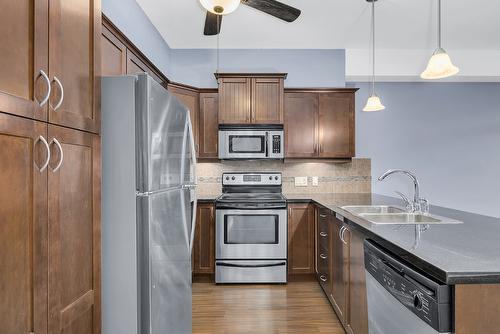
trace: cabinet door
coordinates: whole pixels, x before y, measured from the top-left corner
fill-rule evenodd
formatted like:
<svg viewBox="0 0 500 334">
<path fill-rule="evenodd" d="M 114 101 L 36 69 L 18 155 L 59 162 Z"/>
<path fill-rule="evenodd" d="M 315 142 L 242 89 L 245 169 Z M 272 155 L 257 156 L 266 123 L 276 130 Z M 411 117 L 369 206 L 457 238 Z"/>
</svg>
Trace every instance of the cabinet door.
<svg viewBox="0 0 500 334">
<path fill-rule="evenodd" d="M 355 127 L 354 120 L 354 93 L 337 93 L 321 93 L 319 97 L 319 156 L 325 158 L 349 158 L 355 156 L 354 139 L 354 131 Z"/>
<path fill-rule="evenodd" d="M 214 205 L 211 203 L 200 203 L 197 210 L 197 223 L 195 233 L 195 240 L 193 253 L 194 255 L 194 268 L 193 272 L 196 274 L 215 274 L 215 224 Z"/>
<path fill-rule="evenodd" d="M 288 219 L 288 274 L 315 274 L 315 265 L 314 228 L 314 207 L 308 204 L 290 204 L 288 210 L 289 210 Z"/>
<path fill-rule="evenodd" d="M 350 230 L 350 251 L 349 284 L 349 326 L 354 334 L 368 334 L 368 318 L 365 269 L 364 264 L 364 235 L 354 230 Z"/>
<path fill-rule="evenodd" d="M 184 104 L 186 108 L 188 108 L 192 124 L 194 136 L 195 143 L 195 147 L 198 156 L 199 148 L 199 131 L 198 120 L 199 116 L 200 104 L 199 94 L 196 90 L 175 86 L 170 86 L 169 84 L 168 89 L 169 91 L 180 100 L 180 102 Z"/>
<path fill-rule="evenodd" d="M 347 298 L 348 264 L 349 258 L 345 255 L 348 255 L 348 239 L 345 231 L 343 236 L 344 242 L 341 238 L 341 231 L 343 224 L 343 222 L 337 219 L 333 213 L 331 225 L 332 231 L 332 268 L 333 266 L 332 275 L 333 275 L 332 282 L 332 299 L 336 310 L 340 318 L 347 320 L 346 316 Z"/>
<path fill-rule="evenodd" d="M 51 123 L 98 133 L 100 129 L 100 82 L 101 60 L 100 48 L 101 42 L 101 15 L 100 0 L 50 0 L 49 11 L 49 70 L 52 83 L 52 89 L 49 108 L 49 119 Z"/>
<path fill-rule="evenodd" d="M 283 79 L 275 78 L 252 78 L 252 103 L 251 122 L 255 124 L 283 124 L 283 93 L 284 95 Z"/>
<path fill-rule="evenodd" d="M 136 74 L 145 73 L 149 74 L 154 80 L 163 85 L 163 80 L 150 68 L 135 54 L 128 48 L 126 51 L 126 73 L 132 75 Z"/>
<path fill-rule="evenodd" d="M 101 42 L 101 71 L 103 76 L 120 75 L 126 74 L 126 59 L 127 61 L 126 52 L 127 50 L 125 45 L 110 31 L 103 25 L 102 31 Z"/>
<path fill-rule="evenodd" d="M 47 169 L 40 171 L 39 169 L 47 159 L 48 151 L 42 141 L 38 140 L 39 136 L 46 138 L 47 126 L 43 123 L 0 113 L 0 223 L 1 227 L 0 238 L 0 297 L 0 333 L 47 333 L 47 198 Z"/>
<path fill-rule="evenodd" d="M 199 128 L 199 158 L 209 158 L 218 159 L 218 92 L 213 93 L 200 93 L 200 109 L 198 126 Z"/>
<path fill-rule="evenodd" d="M 219 79 L 219 123 L 224 124 L 243 124 L 251 122 L 251 79 L 242 77 L 243 78 L 223 78 Z"/>
<path fill-rule="evenodd" d="M 56 139 L 60 144 L 60 150 L 56 142 L 51 142 L 52 156 L 48 178 L 49 254 L 49 333 L 100 334 L 100 328 L 100 162 L 100 150 L 99 137 L 85 132 L 49 125 L 48 134 L 50 139 Z"/>
<path fill-rule="evenodd" d="M 0 111 L 45 121 L 47 117 L 47 102 L 42 107 L 40 104 L 48 93 L 49 83 L 39 72 L 42 71 L 48 75 L 48 47 L 47 43 L 48 29 L 48 5 L 47 0 L 36 1 L 26 0 L 1 0 L 0 21 L 2 25 L 0 33 Z"/>
<path fill-rule="evenodd" d="M 317 157 L 318 147 L 317 137 L 318 117 L 318 93 L 285 93 L 284 127 L 285 129 L 285 156 L 288 158 L 300 158 Z"/>
</svg>

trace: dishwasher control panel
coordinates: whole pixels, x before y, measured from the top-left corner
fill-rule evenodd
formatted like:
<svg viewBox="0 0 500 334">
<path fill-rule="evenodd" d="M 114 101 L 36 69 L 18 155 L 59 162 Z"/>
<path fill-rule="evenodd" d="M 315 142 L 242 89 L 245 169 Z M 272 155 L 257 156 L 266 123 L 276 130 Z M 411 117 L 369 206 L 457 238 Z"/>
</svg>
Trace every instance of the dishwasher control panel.
<svg viewBox="0 0 500 334">
<path fill-rule="evenodd" d="M 452 320 L 451 287 L 432 280 L 423 274 L 418 272 L 376 244 L 370 241 L 365 241 L 365 267 L 367 272 L 395 298 L 408 309 L 440 333 L 452 332 Z"/>
</svg>

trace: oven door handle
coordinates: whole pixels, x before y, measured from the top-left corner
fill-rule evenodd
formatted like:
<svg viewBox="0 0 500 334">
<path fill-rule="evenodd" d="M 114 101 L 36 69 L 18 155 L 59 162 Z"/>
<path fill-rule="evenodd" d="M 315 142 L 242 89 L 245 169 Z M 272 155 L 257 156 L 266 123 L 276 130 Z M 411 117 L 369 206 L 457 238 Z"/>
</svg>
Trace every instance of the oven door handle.
<svg viewBox="0 0 500 334">
<path fill-rule="evenodd" d="M 266 131 L 265 134 L 265 157 L 268 158 L 269 156 L 269 146 L 268 148 L 269 142 L 268 138 L 269 132 Z"/>
<path fill-rule="evenodd" d="M 282 266 L 286 265 L 286 262 L 284 261 L 282 262 L 266 264 L 258 264 L 254 265 L 244 264 L 238 264 L 223 262 L 216 262 L 217 267 L 218 266 L 227 267 L 248 268 L 252 268 L 271 267 Z"/>
</svg>

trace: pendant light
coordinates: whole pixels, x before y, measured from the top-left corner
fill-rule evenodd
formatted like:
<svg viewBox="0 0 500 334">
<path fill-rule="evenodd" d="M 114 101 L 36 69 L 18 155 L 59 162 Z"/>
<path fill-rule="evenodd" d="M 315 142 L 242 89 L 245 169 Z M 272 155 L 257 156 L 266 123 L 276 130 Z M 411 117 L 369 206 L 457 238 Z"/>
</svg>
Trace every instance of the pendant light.
<svg viewBox="0 0 500 334">
<path fill-rule="evenodd" d="M 240 0 L 199 0 L 202 6 L 208 11 L 214 14 L 221 15 L 225 15 L 230 13 L 236 10 L 240 4 Z"/>
<path fill-rule="evenodd" d="M 368 112 L 385 110 L 385 106 L 381 102 L 380 98 L 376 95 L 375 90 L 375 2 L 378 0 L 366 0 L 372 3 L 372 59 L 372 91 L 371 95 L 368 99 L 363 111 Z"/>
<path fill-rule="evenodd" d="M 455 66 L 452 62 L 450 57 L 447 53 L 441 46 L 441 0 L 438 0 L 438 48 L 434 52 L 429 61 L 426 69 L 421 74 L 421 78 L 430 80 L 435 79 L 439 79 L 449 77 L 459 73 L 459 68 Z"/>
</svg>

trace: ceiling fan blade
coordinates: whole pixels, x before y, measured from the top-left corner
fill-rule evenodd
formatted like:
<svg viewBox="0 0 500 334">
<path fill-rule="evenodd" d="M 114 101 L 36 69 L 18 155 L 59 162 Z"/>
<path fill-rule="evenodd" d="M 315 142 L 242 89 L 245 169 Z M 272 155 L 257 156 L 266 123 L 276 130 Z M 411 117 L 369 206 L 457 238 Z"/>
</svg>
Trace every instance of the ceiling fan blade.
<svg viewBox="0 0 500 334">
<path fill-rule="evenodd" d="M 271 15 L 288 22 L 292 22 L 296 20 L 300 16 L 301 12 L 300 10 L 277 1 L 273 0 L 242 0 L 241 3 L 242 3 L 256 9 L 264 12 Z"/>
<path fill-rule="evenodd" d="M 207 11 L 204 30 L 204 35 L 208 36 L 215 35 L 219 34 L 221 28 L 222 16 L 222 15 L 213 14 L 213 13 Z"/>
</svg>

